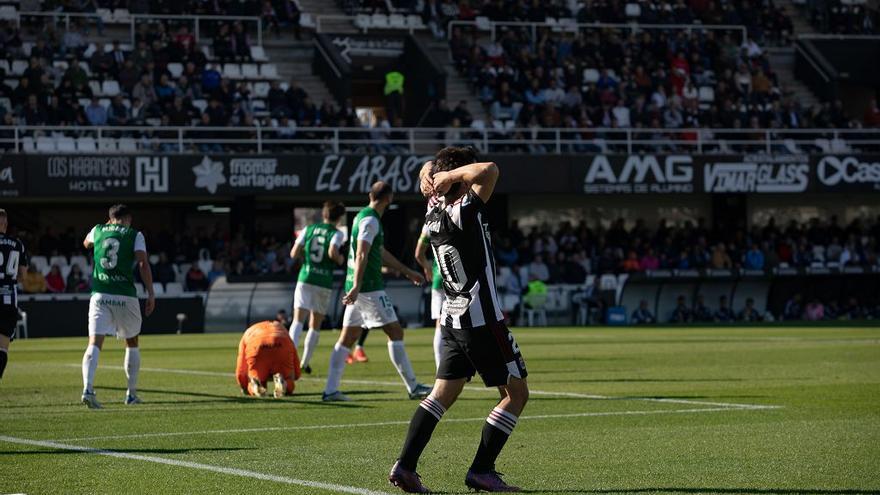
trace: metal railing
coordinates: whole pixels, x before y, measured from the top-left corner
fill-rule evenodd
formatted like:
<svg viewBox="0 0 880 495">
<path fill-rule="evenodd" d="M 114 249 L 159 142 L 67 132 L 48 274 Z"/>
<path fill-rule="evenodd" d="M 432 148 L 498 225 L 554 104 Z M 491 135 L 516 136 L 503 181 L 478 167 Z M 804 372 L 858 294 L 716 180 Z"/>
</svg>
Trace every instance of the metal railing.
<svg viewBox="0 0 880 495">
<path fill-rule="evenodd" d="M 676 152 L 705 153 L 760 153 L 786 155 L 822 153 L 880 152 L 880 129 L 722 129 L 504 128 L 391 128 L 305 127 L 286 129 L 256 125 L 252 127 L 163 127 L 141 126 L 128 127 L 12 126 L 0 127 L 0 150 L 7 152 L 42 153 L 140 153 L 147 152 L 190 153 L 230 151 L 256 153 L 296 150 L 308 152 L 358 153 L 367 152 L 424 154 L 451 145 L 471 145 L 485 153 L 521 152 L 555 154 L 574 153 L 653 153 Z"/>
<path fill-rule="evenodd" d="M 634 34 L 641 31 L 652 30 L 683 31 L 689 34 L 694 31 L 727 31 L 740 33 L 740 42 L 745 42 L 748 36 L 747 29 L 744 25 L 685 24 L 653 24 L 631 23 L 579 23 L 574 21 L 550 22 L 532 22 L 512 21 L 508 22 L 480 21 L 473 20 L 467 21 L 458 20 L 450 22 L 447 26 L 447 38 L 451 39 L 454 28 L 458 26 L 472 26 L 481 31 L 490 31 L 492 41 L 496 40 L 498 28 L 530 28 L 532 40 L 537 40 L 537 32 L 538 28 L 557 30 L 561 32 L 577 32 L 581 30 L 616 29 L 628 31 Z"/>
<path fill-rule="evenodd" d="M 203 36 L 205 22 L 228 22 L 241 21 L 247 23 L 254 23 L 256 27 L 257 45 L 262 47 L 263 41 L 263 29 L 262 20 L 255 16 L 177 15 L 131 14 L 123 19 L 116 21 L 106 21 L 100 13 L 79 13 L 57 12 L 29 11 L 17 13 L 17 25 L 21 27 L 22 18 L 36 17 L 41 18 L 63 19 L 65 29 L 70 30 L 71 19 L 96 19 L 108 23 L 129 25 L 129 36 L 131 44 L 134 45 L 138 22 L 149 22 L 163 20 L 175 21 L 179 23 L 191 23 L 193 27 L 192 33 L 197 43 L 207 42 L 211 39 Z"/>
</svg>

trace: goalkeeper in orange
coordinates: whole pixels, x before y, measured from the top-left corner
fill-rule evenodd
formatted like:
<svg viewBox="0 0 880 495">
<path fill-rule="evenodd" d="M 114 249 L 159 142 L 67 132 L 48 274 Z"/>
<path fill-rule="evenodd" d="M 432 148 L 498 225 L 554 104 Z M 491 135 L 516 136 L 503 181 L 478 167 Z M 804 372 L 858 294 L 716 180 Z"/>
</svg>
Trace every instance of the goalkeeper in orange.
<svg viewBox="0 0 880 495">
<path fill-rule="evenodd" d="M 267 395 L 267 381 L 272 376 L 274 383 L 274 397 L 279 398 L 285 395 L 292 395 L 295 388 L 295 380 L 299 379 L 301 373 L 298 354 L 286 328 L 276 321 L 264 321 L 255 324 L 246 330 L 240 341 L 237 362 L 236 376 L 243 393 L 247 395 L 263 397 Z"/>
</svg>

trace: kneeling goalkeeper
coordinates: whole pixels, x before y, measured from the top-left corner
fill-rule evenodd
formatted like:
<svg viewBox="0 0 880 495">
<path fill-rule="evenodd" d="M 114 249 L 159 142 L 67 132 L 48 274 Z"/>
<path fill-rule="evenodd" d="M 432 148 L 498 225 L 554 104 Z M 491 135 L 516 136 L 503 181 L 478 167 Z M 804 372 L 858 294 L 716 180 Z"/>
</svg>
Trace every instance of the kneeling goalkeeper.
<svg viewBox="0 0 880 495">
<path fill-rule="evenodd" d="M 298 353 L 287 331 L 280 323 L 273 321 L 265 321 L 255 324 L 246 330 L 240 341 L 237 362 L 236 377 L 244 395 L 267 396 L 266 384 L 271 376 L 274 382 L 274 397 L 279 398 L 285 395 L 292 395 L 295 388 L 295 382 L 301 375 Z"/>
</svg>

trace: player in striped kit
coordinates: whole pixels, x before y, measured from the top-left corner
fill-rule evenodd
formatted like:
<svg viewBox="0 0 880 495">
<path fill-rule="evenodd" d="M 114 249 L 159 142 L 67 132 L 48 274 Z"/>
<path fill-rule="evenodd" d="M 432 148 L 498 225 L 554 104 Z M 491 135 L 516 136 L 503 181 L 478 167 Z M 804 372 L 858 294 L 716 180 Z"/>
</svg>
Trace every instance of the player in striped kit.
<svg viewBox="0 0 880 495">
<path fill-rule="evenodd" d="M 512 334 L 505 326 L 495 287 L 495 265 L 486 216 L 486 204 L 492 196 L 499 172 L 495 163 L 477 163 L 474 149 L 453 147 L 441 150 L 434 161 L 426 164 L 420 173 L 421 190 L 429 199 L 426 221 L 434 254 L 441 271 L 446 300 L 441 312 L 441 358 L 433 391 L 416 410 L 400 455 L 389 475 L 389 481 L 408 493 L 428 493 L 416 471 L 417 463 L 436 426 L 461 393 L 466 382 L 478 372 L 487 387 L 498 387 L 502 397 L 486 419 L 477 451 L 464 482 L 470 488 L 492 492 L 512 492 L 521 490 L 505 483 L 495 469 L 495 461 L 513 430 L 528 399 L 527 373 L 524 360 Z"/>
<path fill-rule="evenodd" d="M 346 260 L 341 250 L 346 237 L 336 226 L 345 213 L 345 204 L 327 200 L 323 205 L 322 214 L 322 222 L 307 226 L 298 236 L 290 254 L 293 259 L 303 257 L 303 264 L 300 270 L 294 296 L 293 320 L 289 332 L 290 337 L 297 349 L 301 349 L 299 345 L 299 339 L 307 316 L 309 316 L 309 329 L 306 335 L 302 355 L 301 368 L 306 374 L 311 373 L 310 361 L 318 344 L 321 327 L 329 306 L 333 282 L 333 271 Z"/>
<path fill-rule="evenodd" d="M 8 361 L 8 352 L 19 318 L 17 288 L 18 280 L 22 278 L 28 267 L 29 263 L 27 253 L 24 245 L 20 239 L 7 235 L 8 221 L 7 211 L 0 209 L 0 378 L 2 378 Z"/>
</svg>

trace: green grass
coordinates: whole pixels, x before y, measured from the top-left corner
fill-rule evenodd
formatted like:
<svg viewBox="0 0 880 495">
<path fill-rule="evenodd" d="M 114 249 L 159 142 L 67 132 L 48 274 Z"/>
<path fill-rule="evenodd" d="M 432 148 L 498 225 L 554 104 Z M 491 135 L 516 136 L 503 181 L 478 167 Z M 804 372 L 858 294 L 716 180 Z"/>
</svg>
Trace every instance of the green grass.
<svg viewBox="0 0 880 495">
<path fill-rule="evenodd" d="M 556 329 L 516 329 L 515 333 L 527 362 L 534 395 L 498 463 L 508 480 L 536 493 L 608 493 L 847 494 L 880 493 L 880 328 L 816 328 Z M 342 406 L 319 401 L 329 348 L 336 334 L 324 333 L 314 365 L 317 375 L 298 383 L 296 397 L 281 400 L 241 398 L 232 376 L 238 335 L 142 336 L 141 407 L 121 406 L 125 383 L 121 342 L 107 340 L 95 384 L 106 410 L 90 411 L 78 403 L 81 381 L 79 365 L 86 338 L 14 341 L 8 369 L 0 385 L 1 436 L 42 440 L 157 458 L 253 471 L 275 476 L 393 492 L 384 478 L 397 454 L 416 403 L 406 399 L 380 334 L 372 335 L 366 346 L 372 362 L 348 367 L 345 379 L 384 382 L 379 384 L 342 384 L 356 401 Z M 55 494 L 146 494 L 331 493 L 321 489 L 136 459 L 111 457 L 47 446 L 14 444 L 0 439 L 0 493 Z M 440 425 L 418 468 L 427 486 L 448 493 L 464 493 L 463 477 L 475 450 L 482 420 L 493 406 L 494 392 L 469 388 L 448 414 Z M 428 381 L 433 368 L 429 330 L 409 331 L 408 348 L 418 375 Z M 781 406 L 771 409 L 696 404 L 682 401 Z M 230 376 L 152 371 L 148 368 L 201 370 Z M 393 424 L 315 429 L 295 428 L 320 425 L 355 425 L 364 423 Z M 275 428 L 274 430 L 203 433 L 207 430 Z M 609 395 L 614 400 L 580 397 L 575 394 Z M 177 432 L 188 434 L 140 437 L 133 435 Z M 680 402 L 655 401 L 648 398 L 670 398 Z M 84 439 L 119 435 L 131 437 Z"/>
</svg>

